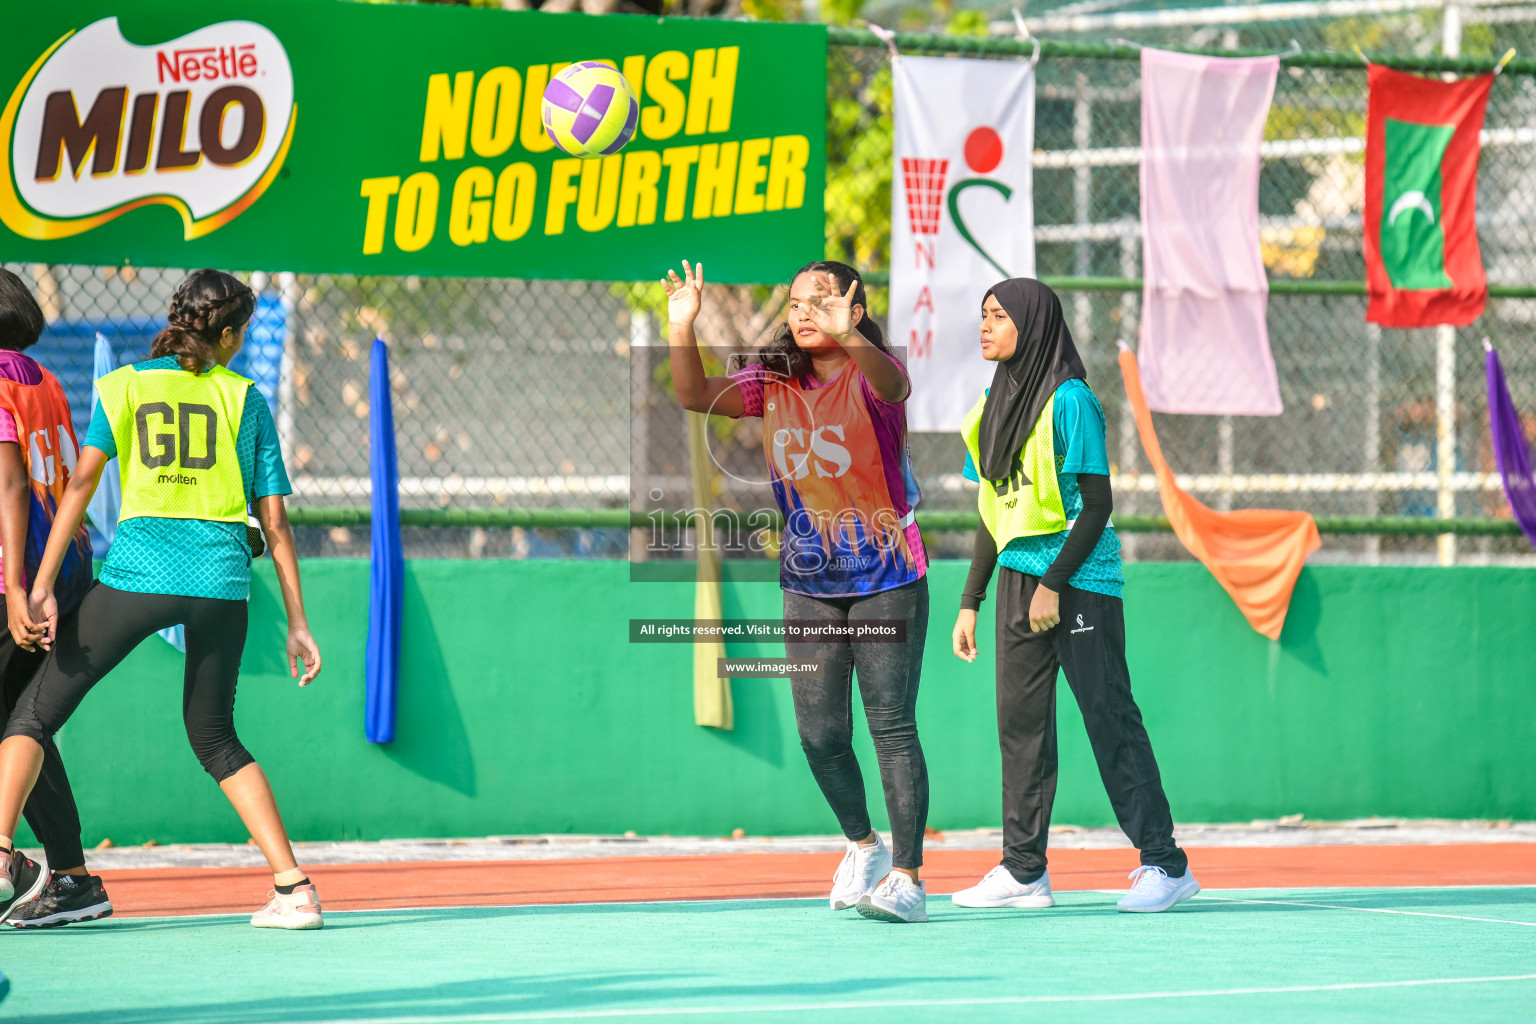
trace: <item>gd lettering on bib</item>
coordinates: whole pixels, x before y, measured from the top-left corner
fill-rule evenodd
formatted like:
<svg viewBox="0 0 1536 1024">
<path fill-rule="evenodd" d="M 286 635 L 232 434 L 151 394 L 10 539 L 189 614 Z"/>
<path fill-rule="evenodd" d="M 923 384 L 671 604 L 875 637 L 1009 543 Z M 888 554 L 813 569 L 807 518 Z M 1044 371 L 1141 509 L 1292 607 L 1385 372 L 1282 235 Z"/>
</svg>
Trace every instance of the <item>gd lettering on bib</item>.
<svg viewBox="0 0 1536 1024">
<path fill-rule="evenodd" d="M 143 517 L 245 522 L 246 494 L 236 452 L 236 440 L 250 381 L 218 365 L 198 376 L 179 368 L 139 370 L 127 365 L 97 380 L 96 387 L 116 443 L 123 496 L 120 520 Z"/>
</svg>

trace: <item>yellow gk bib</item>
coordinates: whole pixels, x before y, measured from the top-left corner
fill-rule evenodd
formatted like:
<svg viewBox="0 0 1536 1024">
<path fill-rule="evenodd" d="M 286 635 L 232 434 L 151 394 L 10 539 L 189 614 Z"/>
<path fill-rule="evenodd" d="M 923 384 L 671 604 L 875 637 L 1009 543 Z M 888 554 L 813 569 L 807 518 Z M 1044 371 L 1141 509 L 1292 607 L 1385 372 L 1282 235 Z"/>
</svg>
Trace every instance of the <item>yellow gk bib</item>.
<svg viewBox="0 0 1536 1024">
<path fill-rule="evenodd" d="M 1010 477 L 1002 481 L 981 480 L 978 492 L 978 507 L 982 521 L 994 537 L 999 552 L 1014 538 L 1056 533 L 1069 529 L 1055 466 L 1053 415 L 1054 393 L 1039 417 L 1014 465 Z M 980 476 L 979 429 L 986 398 L 984 394 L 966 416 L 962 425 L 962 434 L 973 465 Z"/>
<path fill-rule="evenodd" d="M 235 446 L 250 381 L 218 365 L 198 376 L 179 368 L 139 370 L 127 365 L 97 380 L 96 388 L 116 442 L 122 489 L 120 521 L 140 517 L 245 522 L 247 501 Z"/>
</svg>

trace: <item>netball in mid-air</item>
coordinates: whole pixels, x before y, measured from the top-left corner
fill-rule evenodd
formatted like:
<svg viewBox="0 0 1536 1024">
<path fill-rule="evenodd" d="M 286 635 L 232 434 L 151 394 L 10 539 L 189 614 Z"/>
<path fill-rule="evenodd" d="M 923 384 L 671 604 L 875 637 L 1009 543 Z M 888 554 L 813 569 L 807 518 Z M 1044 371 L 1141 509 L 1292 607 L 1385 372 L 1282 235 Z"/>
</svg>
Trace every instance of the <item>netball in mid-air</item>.
<svg viewBox="0 0 1536 1024">
<path fill-rule="evenodd" d="M 577 157 L 608 156 L 619 152 L 633 137 L 638 121 L 640 100 L 625 76 L 608 64 L 593 59 L 575 63 L 563 69 L 552 78 L 544 93 L 542 118 L 547 134 L 562 151 Z"/>
</svg>

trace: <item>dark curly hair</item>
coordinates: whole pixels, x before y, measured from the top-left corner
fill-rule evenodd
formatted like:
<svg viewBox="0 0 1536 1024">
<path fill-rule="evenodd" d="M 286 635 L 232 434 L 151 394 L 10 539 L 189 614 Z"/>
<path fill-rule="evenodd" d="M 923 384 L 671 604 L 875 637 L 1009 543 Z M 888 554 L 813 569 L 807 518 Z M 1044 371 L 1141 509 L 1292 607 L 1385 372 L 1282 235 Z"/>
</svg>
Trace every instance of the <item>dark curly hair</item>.
<svg viewBox="0 0 1536 1024">
<path fill-rule="evenodd" d="M 172 298 L 168 315 L 168 325 L 154 338 L 150 357 L 176 356 L 183 369 L 199 374 L 214 363 L 216 350 L 225 327 L 238 330 L 251 319 L 256 303 L 255 295 L 250 288 L 228 273 L 211 269 L 193 271 L 178 287 Z"/>
<path fill-rule="evenodd" d="M 883 351 L 890 352 L 882 330 L 869 314 L 864 284 L 861 275 L 850 265 L 836 261 L 815 261 L 804 266 L 795 272 L 790 282 L 807 273 L 828 273 L 835 282 L 840 294 L 845 294 L 850 286 L 857 282 L 851 301 L 855 305 L 863 307 L 864 313 L 855 328 L 871 343 Z M 799 347 L 789 323 L 785 321 L 778 325 L 770 341 L 761 351 L 758 360 L 763 366 L 782 373 L 786 365 L 789 377 L 801 377 L 812 371 L 812 357 Z"/>
<path fill-rule="evenodd" d="M 36 343 L 46 326 L 44 314 L 30 291 L 18 276 L 6 269 L 0 267 L 0 348 L 16 351 L 21 351 Z"/>
</svg>

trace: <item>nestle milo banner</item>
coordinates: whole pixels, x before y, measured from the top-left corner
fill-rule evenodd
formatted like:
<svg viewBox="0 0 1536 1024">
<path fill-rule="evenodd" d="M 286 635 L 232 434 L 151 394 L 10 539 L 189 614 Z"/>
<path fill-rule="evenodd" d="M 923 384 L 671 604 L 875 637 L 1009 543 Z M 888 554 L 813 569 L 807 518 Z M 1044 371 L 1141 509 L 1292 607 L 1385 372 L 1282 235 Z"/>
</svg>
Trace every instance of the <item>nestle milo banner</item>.
<svg viewBox="0 0 1536 1024">
<path fill-rule="evenodd" d="M 209 2 L 201 0 L 57 0 L 12 6 L 0 38 L 0 260 L 400 274 L 647 280 L 684 257 L 701 259 L 715 281 L 774 281 L 823 251 L 826 34 L 821 27 L 292 0 Z M 622 153 L 586 160 L 565 156 L 542 130 L 541 100 L 551 75 L 580 60 L 603 60 L 620 69 L 641 99 L 637 131 Z"/>
</svg>

